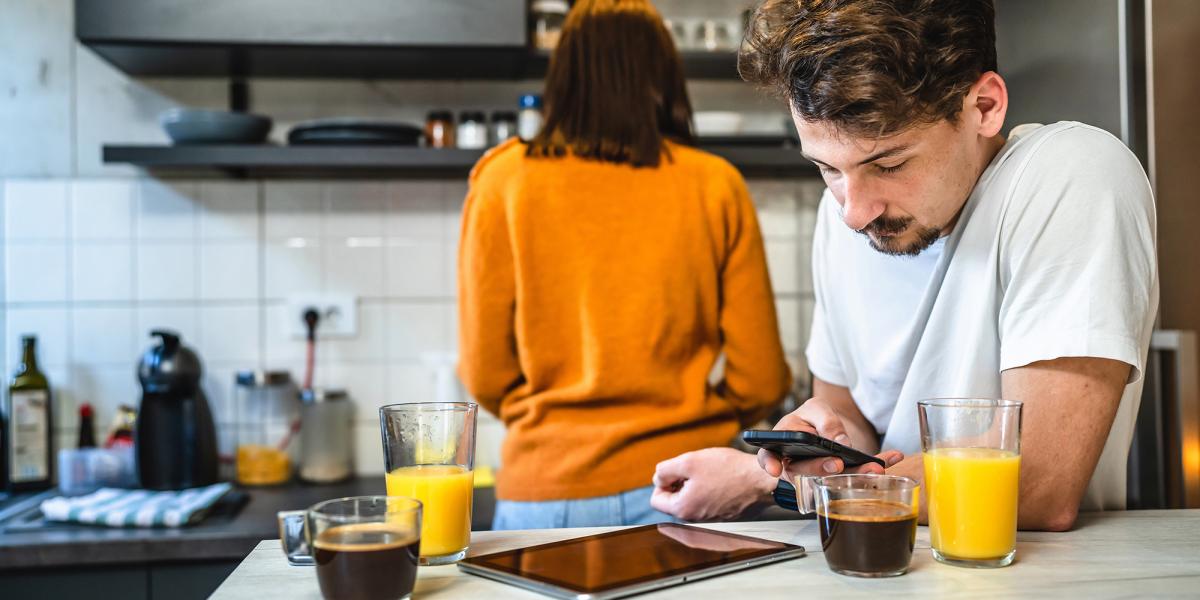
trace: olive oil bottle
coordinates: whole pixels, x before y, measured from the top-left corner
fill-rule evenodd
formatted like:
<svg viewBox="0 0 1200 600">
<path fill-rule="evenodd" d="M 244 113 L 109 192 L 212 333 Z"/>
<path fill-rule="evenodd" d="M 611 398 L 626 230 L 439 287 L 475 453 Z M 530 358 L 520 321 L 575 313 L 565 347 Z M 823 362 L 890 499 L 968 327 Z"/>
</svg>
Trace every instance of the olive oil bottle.
<svg viewBox="0 0 1200 600">
<path fill-rule="evenodd" d="M 7 458 L 7 487 L 10 492 L 39 490 L 51 487 L 53 462 L 53 427 L 50 389 L 47 378 L 38 368 L 36 357 L 36 336 L 22 336 L 23 359 L 8 387 L 5 410 L 4 453 Z"/>
</svg>

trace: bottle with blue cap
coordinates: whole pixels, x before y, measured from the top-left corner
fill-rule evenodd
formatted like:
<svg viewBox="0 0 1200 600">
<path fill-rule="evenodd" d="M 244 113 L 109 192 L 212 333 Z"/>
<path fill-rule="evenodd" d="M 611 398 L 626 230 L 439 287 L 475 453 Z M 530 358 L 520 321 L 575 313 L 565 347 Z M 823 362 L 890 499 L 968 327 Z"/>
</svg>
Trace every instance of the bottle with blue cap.
<svg viewBox="0 0 1200 600">
<path fill-rule="evenodd" d="M 518 134 L 521 140 L 528 142 L 538 134 L 543 124 L 542 107 L 542 99 L 540 95 L 532 94 L 527 94 L 520 97 L 518 119 Z"/>
</svg>

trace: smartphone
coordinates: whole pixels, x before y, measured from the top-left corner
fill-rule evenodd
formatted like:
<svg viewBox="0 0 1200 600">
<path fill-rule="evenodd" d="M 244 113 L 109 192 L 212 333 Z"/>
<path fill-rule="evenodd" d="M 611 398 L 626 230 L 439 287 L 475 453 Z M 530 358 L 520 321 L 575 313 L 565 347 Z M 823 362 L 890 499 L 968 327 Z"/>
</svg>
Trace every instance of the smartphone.
<svg viewBox="0 0 1200 600">
<path fill-rule="evenodd" d="M 841 459 L 846 467 L 856 467 L 872 462 L 886 468 L 885 462 L 879 458 L 808 432 L 794 431 L 745 430 L 742 434 L 742 439 L 747 443 L 793 460 L 803 460 L 821 457 L 835 457 Z"/>
</svg>

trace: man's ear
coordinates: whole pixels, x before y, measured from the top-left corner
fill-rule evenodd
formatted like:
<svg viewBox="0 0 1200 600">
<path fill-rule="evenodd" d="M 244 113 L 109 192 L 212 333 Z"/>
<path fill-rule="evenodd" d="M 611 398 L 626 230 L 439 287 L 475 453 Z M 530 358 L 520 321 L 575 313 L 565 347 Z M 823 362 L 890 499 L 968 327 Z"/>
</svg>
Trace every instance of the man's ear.
<svg viewBox="0 0 1200 600">
<path fill-rule="evenodd" d="M 977 122 L 980 137 L 992 137 L 999 134 L 1003 126 L 1007 110 L 1008 98 L 1006 84 L 999 74 L 993 71 L 989 71 L 982 74 L 967 94 L 964 100 L 964 114 L 971 115 Z"/>
</svg>

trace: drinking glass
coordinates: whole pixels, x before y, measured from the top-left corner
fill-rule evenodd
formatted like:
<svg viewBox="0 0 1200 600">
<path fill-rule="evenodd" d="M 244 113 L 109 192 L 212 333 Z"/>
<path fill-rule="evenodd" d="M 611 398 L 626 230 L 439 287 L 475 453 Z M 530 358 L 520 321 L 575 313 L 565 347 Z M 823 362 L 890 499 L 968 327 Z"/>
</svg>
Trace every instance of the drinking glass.
<svg viewBox="0 0 1200 600">
<path fill-rule="evenodd" d="M 922 400 L 918 404 L 932 552 L 937 561 L 958 566 L 982 568 L 1002 567 L 1011 564 L 1015 557 L 1020 456 L 1021 402 L 995 399 L 949 398 Z"/>
<path fill-rule="evenodd" d="M 889 577 L 903 575 L 908 570 L 915 541 L 918 510 L 919 484 L 909 477 L 878 474 L 842 474 L 819 477 L 801 477 L 796 480 L 798 489 L 783 481 L 776 491 L 776 501 L 781 505 L 806 514 L 816 513 L 824 555 L 831 570 L 840 574 L 863 577 Z"/>
<path fill-rule="evenodd" d="M 282 545 L 290 563 L 300 565 L 315 565 L 318 582 L 323 597 L 327 599 L 405 599 L 410 597 L 415 583 L 419 556 L 422 504 L 413 498 L 381 496 L 360 496 L 334 499 L 318 503 L 305 510 L 279 512 Z"/>
<path fill-rule="evenodd" d="M 388 495 L 413 497 L 421 501 L 424 507 L 420 565 L 438 565 L 452 563 L 464 558 L 470 541 L 477 404 L 463 402 L 390 404 L 379 409 L 386 469 L 385 481 Z"/>
</svg>

